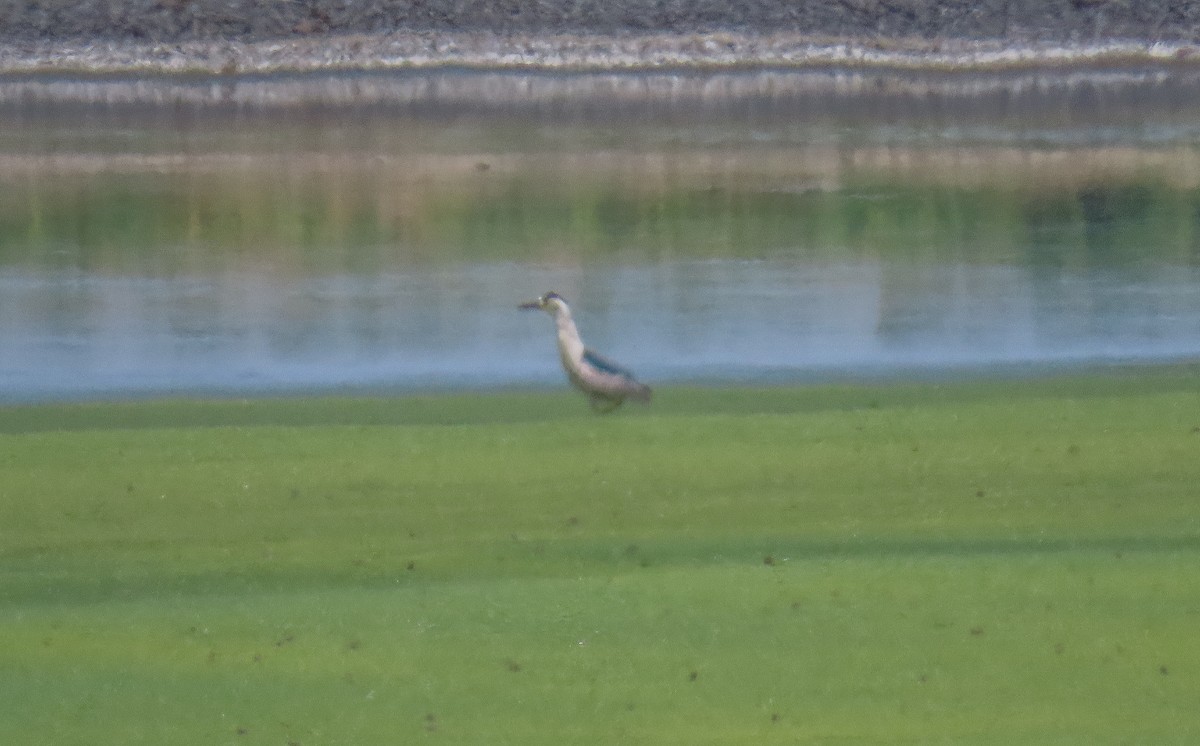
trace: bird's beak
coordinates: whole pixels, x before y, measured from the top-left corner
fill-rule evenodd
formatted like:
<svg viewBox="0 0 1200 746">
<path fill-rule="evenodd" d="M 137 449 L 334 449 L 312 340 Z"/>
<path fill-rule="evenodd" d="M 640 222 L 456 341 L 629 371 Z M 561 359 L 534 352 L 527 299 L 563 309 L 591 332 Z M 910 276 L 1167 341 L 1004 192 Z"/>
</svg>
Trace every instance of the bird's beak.
<svg viewBox="0 0 1200 746">
<path fill-rule="evenodd" d="M 542 308 L 540 299 L 536 300 L 521 303 L 518 307 L 519 309 L 524 310 L 539 310 Z"/>
</svg>

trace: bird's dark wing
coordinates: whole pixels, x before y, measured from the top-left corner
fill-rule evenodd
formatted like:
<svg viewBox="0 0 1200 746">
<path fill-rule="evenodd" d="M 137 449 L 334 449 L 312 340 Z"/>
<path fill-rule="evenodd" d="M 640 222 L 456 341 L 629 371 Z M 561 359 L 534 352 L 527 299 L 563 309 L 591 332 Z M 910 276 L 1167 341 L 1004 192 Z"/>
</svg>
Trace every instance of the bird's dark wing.
<svg viewBox="0 0 1200 746">
<path fill-rule="evenodd" d="M 581 376 L 576 384 L 591 395 L 594 408 L 597 399 L 615 401 L 614 407 L 628 396 L 644 403 L 649 403 L 651 396 L 651 389 L 638 381 L 629 371 L 590 350 L 584 349 Z"/>
<path fill-rule="evenodd" d="M 608 359 L 589 349 L 585 349 L 583 353 L 583 360 L 588 364 L 601 372 L 617 376 L 631 380 L 636 380 L 633 374 L 628 370 Z"/>
</svg>

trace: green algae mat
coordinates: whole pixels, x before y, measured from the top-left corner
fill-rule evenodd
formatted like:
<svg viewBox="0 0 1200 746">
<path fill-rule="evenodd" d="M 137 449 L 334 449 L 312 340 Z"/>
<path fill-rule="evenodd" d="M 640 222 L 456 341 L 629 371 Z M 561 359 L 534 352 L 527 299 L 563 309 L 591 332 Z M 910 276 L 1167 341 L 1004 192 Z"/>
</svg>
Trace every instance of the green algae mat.
<svg viewBox="0 0 1200 746">
<path fill-rule="evenodd" d="M 1185 366 L 1027 380 L 757 388 L 663 388 L 653 405 L 598 418 L 574 395 L 524 392 L 400 397 L 183 401 L 6 407 L 0 416 L 0 742 L 67 744 L 454 744 L 1196 743 L 1200 729 L 1200 374 Z"/>
</svg>

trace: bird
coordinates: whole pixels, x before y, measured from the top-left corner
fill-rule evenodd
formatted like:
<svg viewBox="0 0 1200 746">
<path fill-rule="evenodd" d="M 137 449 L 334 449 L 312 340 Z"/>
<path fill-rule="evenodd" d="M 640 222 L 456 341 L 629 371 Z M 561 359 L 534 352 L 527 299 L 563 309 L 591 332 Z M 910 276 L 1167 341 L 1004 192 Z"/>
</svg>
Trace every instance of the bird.
<svg viewBox="0 0 1200 746">
<path fill-rule="evenodd" d="M 556 292 L 550 291 L 536 299 L 518 305 L 521 310 L 542 310 L 554 317 L 557 329 L 557 343 L 562 366 L 572 384 L 588 396 L 590 407 L 600 413 L 608 413 L 620 406 L 628 398 L 648 405 L 651 398 L 651 387 L 639 382 L 632 373 L 585 346 L 573 320 L 570 308 L 564 298 Z"/>
</svg>

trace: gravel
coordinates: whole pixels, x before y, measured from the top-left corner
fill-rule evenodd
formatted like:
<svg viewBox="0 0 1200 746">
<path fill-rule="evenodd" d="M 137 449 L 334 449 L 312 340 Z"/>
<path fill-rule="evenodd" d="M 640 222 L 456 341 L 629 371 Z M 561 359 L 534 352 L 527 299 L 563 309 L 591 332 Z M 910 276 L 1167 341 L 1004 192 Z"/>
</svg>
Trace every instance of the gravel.
<svg viewBox="0 0 1200 746">
<path fill-rule="evenodd" d="M 485 31 L 499 33 L 539 34 L 702 33 L 718 31 L 785 32 L 852 38 L 987 39 L 1020 42 L 1092 43 L 1111 38 L 1159 42 L 1200 42 L 1200 2 L 1166 0 L 798 0 L 554 0 L 134 0 L 3 0 L 0 4 L 0 40 L 14 42 L 93 39 L 170 42 L 193 40 L 257 41 L 299 35 Z"/>
<path fill-rule="evenodd" d="M 1182 60 L 1200 56 L 1200 0 L 741 0 L 495 0 L 0 0 L 0 72 L 81 70 L 91 72 L 265 72 L 280 70 L 371 68 L 430 64 L 562 67 L 764 64 L 843 64 L 857 60 L 869 64 L 991 64 L 1069 59 L 1087 61 L 1115 55 L 1135 62 L 1143 58 Z"/>
</svg>

